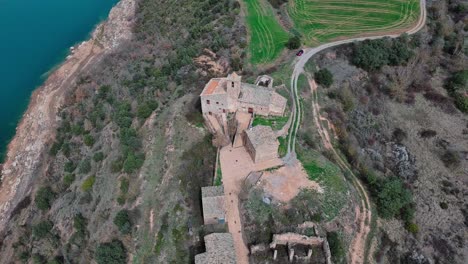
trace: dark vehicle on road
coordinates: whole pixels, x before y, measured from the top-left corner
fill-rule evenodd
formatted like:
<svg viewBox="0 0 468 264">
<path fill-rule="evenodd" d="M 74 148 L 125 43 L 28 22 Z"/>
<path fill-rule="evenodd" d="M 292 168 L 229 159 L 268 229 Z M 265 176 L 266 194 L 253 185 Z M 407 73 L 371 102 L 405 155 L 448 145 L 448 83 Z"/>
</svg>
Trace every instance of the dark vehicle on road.
<svg viewBox="0 0 468 264">
<path fill-rule="evenodd" d="M 304 51 L 302 49 L 300 50 L 296 53 L 296 56 L 300 56 L 303 55 Z"/>
</svg>

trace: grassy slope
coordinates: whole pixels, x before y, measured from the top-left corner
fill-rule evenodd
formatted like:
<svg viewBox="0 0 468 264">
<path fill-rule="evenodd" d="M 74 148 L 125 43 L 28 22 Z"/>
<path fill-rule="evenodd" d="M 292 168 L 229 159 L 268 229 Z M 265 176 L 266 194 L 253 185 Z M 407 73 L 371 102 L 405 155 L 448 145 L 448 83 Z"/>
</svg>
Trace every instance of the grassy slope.
<svg viewBox="0 0 468 264">
<path fill-rule="evenodd" d="M 244 0 L 246 5 L 247 13 L 246 19 L 250 34 L 250 46 L 249 44 L 250 61 L 255 64 L 271 62 L 278 56 L 283 49 L 288 38 L 288 34 L 281 26 L 276 19 L 272 6 L 264 0 Z"/>
<path fill-rule="evenodd" d="M 348 187 L 340 170 L 336 165 L 329 161 L 316 151 L 311 149 L 307 149 L 299 145 L 296 146 L 298 158 L 302 163 L 304 168 L 308 175 L 310 180 L 317 181 L 324 190 L 323 194 L 318 194 L 317 198 L 323 213 L 325 220 L 329 221 L 333 219 L 338 215 L 340 211 L 347 203 L 347 195 Z"/>
<path fill-rule="evenodd" d="M 397 0 L 359 0 L 355 1 L 333 0 L 291 0 L 289 3 L 288 11 L 295 25 L 296 29 L 303 34 L 307 44 L 311 45 L 325 42 L 338 37 L 349 36 L 370 32 L 381 31 L 389 31 L 408 26 L 417 19 L 419 4 L 419 0 L 409 0 L 405 1 Z"/>
<path fill-rule="evenodd" d="M 289 116 L 282 116 L 278 117 L 274 116 L 271 117 L 255 116 L 255 118 L 253 121 L 252 126 L 256 126 L 259 125 L 268 126 L 272 127 L 273 130 L 280 130 L 287 122 L 289 118 Z"/>
</svg>

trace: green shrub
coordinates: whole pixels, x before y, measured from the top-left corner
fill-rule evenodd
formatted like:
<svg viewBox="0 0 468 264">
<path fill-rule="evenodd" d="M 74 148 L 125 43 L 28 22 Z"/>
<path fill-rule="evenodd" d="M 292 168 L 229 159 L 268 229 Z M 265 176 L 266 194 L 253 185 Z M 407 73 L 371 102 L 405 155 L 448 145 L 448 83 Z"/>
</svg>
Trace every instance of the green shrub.
<svg viewBox="0 0 468 264">
<path fill-rule="evenodd" d="M 86 174 L 90 172 L 92 167 L 91 166 L 91 162 L 89 158 L 84 158 L 80 163 L 78 166 L 78 172 L 82 174 Z"/>
<path fill-rule="evenodd" d="M 72 172 L 76 169 L 76 166 L 73 161 L 67 161 L 69 162 L 65 163 L 64 167 L 64 171 L 67 172 L 71 173 Z"/>
<path fill-rule="evenodd" d="M 124 159 L 123 161 L 122 157 L 117 158 L 116 160 L 112 161 L 111 166 L 111 172 L 113 173 L 117 173 L 121 171 L 123 167 Z"/>
<path fill-rule="evenodd" d="M 86 232 L 87 223 L 86 218 L 83 217 L 82 214 L 78 214 L 74 217 L 73 222 L 73 226 L 76 232 L 81 233 L 83 233 L 82 234 Z"/>
<path fill-rule="evenodd" d="M 90 147 L 94 145 L 95 141 L 94 137 L 89 134 L 86 134 L 85 136 L 84 134 L 83 141 L 85 145 Z"/>
<path fill-rule="evenodd" d="M 131 112 L 131 106 L 130 102 L 122 102 L 118 104 L 116 108 L 117 108 L 116 111 L 113 116 L 113 121 L 121 128 L 128 128 L 131 126 L 132 122 L 133 115 Z"/>
<path fill-rule="evenodd" d="M 102 243 L 96 248 L 95 255 L 95 259 L 98 264 L 126 264 L 127 260 L 127 254 L 125 249 L 121 241 L 117 240 L 112 240 L 114 241 L 106 243 Z"/>
<path fill-rule="evenodd" d="M 43 264 L 45 262 L 45 258 L 41 255 L 37 254 L 33 254 L 35 255 L 32 255 L 32 260 L 34 264 Z"/>
<path fill-rule="evenodd" d="M 419 232 L 419 226 L 416 224 L 412 222 L 410 222 L 405 225 L 405 226 L 408 231 L 413 234 L 415 234 Z"/>
<path fill-rule="evenodd" d="M 137 170 L 143 165 L 144 161 L 144 155 L 142 154 L 136 154 L 132 152 L 129 152 L 126 159 L 123 164 L 123 168 L 124 172 L 129 173 L 131 173 Z"/>
<path fill-rule="evenodd" d="M 327 235 L 327 239 L 329 244 L 331 255 L 332 255 L 332 259 L 334 263 L 344 263 L 345 261 L 345 250 L 339 235 L 337 232 L 328 232 Z"/>
<path fill-rule="evenodd" d="M 126 201 L 126 197 L 123 195 L 119 195 L 117 198 L 117 203 L 120 205 L 124 205 Z"/>
<path fill-rule="evenodd" d="M 320 70 L 314 74 L 314 77 L 318 84 L 320 84 L 326 87 L 330 87 L 333 83 L 333 76 L 331 72 L 327 69 L 322 69 Z"/>
<path fill-rule="evenodd" d="M 93 159 L 95 162 L 99 162 L 103 160 L 104 159 L 104 155 L 103 152 L 98 152 L 93 155 Z"/>
<path fill-rule="evenodd" d="M 18 254 L 18 258 L 22 261 L 26 263 L 29 259 L 30 257 L 30 253 L 27 251 L 23 251 Z"/>
<path fill-rule="evenodd" d="M 120 181 L 120 190 L 123 194 L 127 194 L 129 189 L 129 180 L 126 178 L 121 178 Z"/>
<path fill-rule="evenodd" d="M 73 124 L 71 127 L 71 132 L 75 135 L 77 136 L 80 135 L 84 134 L 85 132 L 83 125 L 84 124 Z"/>
<path fill-rule="evenodd" d="M 320 213 L 316 213 L 312 215 L 311 218 L 312 221 L 318 223 L 322 221 L 322 214 Z"/>
<path fill-rule="evenodd" d="M 32 233 L 34 237 L 38 239 L 42 239 L 43 238 L 49 234 L 53 227 L 53 223 L 51 221 L 45 220 L 47 221 L 43 221 L 32 227 Z"/>
<path fill-rule="evenodd" d="M 61 141 L 55 141 L 51 147 L 50 150 L 50 154 L 53 156 L 55 156 L 60 150 L 62 146 L 63 142 Z"/>
<path fill-rule="evenodd" d="M 95 182 L 96 177 L 94 175 L 89 177 L 82 183 L 81 188 L 82 190 L 86 192 L 92 189 L 93 186 Z"/>
<path fill-rule="evenodd" d="M 412 196 L 409 190 L 405 189 L 401 180 L 397 178 L 393 177 L 382 181 L 380 184 L 379 189 L 376 196 L 377 200 L 377 209 L 380 216 L 387 219 L 395 216 L 399 213 L 401 209 L 410 204 L 412 200 Z"/>
<path fill-rule="evenodd" d="M 461 93 L 456 93 L 455 98 L 455 103 L 458 109 L 463 112 L 466 113 L 468 113 L 468 96 L 465 95 Z"/>
<path fill-rule="evenodd" d="M 441 156 L 441 160 L 442 160 L 446 167 L 450 168 L 454 168 L 460 165 L 460 158 L 457 152 L 453 150 L 446 150 L 444 154 Z"/>
<path fill-rule="evenodd" d="M 152 113 L 158 106 L 158 102 L 154 100 L 149 100 L 139 105 L 137 109 L 137 116 L 142 119 L 145 119 L 149 117 Z"/>
<path fill-rule="evenodd" d="M 63 182 L 64 184 L 67 188 L 74 182 L 75 178 L 75 174 L 68 173 L 64 175 Z"/>
<path fill-rule="evenodd" d="M 294 36 L 289 38 L 286 44 L 286 47 L 291 50 L 296 49 L 298 49 L 301 45 L 301 40 L 299 36 Z"/>
<path fill-rule="evenodd" d="M 103 100 L 105 100 L 109 95 L 111 91 L 111 86 L 109 85 L 104 85 L 100 87 L 98 91 L 98 95 L 97 98 Z"/>
<path fill-rule="evenodd" d="M 47 262 L 47 264 L 63 264 L 63 261 L 61 257 L 56 257 L 52 259 Z"/>
<path fill-rule="evenodd" d="M 132 128 L 122 128 L 120 132 L 120 142 L 122 146 L 124 154 L 130 151 L 136 151 L 140 149 L 141 147 L 141 141 L 139 138 L 136 130 Z"/>
<path fill-rule="evenodd" d="M 440 205 L 441 208 L 445 210 L 448 209 L 448 204 L 445 202 L 441 202 Z"/>
<path fill-rule="evenodd" d="M 55 194 L 50 187 L 46 186 L 48 187 L 40 187 L 36 194 L 35 199 L 36 206 L 41 210 L 48 210 L 53 202 L 55 198 Z"/>
<path fill-rule="evenodd" d="M 129 215 L 127 210 L 123 209 L 124 210 L 119 211 L 116 215 L 113 222 L 117 226 L 119 230 L 122 234 L 126 234 L 130 233 L 132 226 Z"/>
<path fill-rule="evenodd" d="M 409 47 L 409 45 L 406 37 L 400 37 L 396 39 L 391 39 L 387 38 L 374 40 L 365 40 L 354 45 L 354 48 L 352 62 L 357 66 L 369 71 L 377 70 L 386 65 L 401 65 L 407 62 L 413 54 Z"/>
<path fill-rule="evenodd" d="M 355 106 L 354 97 L 349 87 L 343 87 L 343 88 L 339 90 L 339 98 L 343 106 L 343 110 L 346 112 L 353 110 Z"/>
<path fill-rule="evenodd" d="M 454 73 L 448 80 L 445 86 L 447 90 L 451 93 L 454 93 L 458 91 L 468 90 L 468 70 L 462 70 L 464 71 L 459 71 Z"/>
</svg>

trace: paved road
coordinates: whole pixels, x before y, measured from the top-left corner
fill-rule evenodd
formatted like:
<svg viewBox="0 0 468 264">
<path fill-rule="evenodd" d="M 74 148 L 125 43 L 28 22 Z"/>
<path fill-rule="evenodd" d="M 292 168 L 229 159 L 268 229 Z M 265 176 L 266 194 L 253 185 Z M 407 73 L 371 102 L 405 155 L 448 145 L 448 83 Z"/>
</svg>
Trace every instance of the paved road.
<svg viewBox="0 0 468 264">
<path fill-rule="evenodd" d="M 385 37 L 396 38 L 401 34 L 389 34 L 376 36 L 355 38 L 327 43 L 317 47 L 305 49 L 304 54 L 298 58 L 295 64 L 293 73 L 291 77 L 291 93 L 293 100 L 293 111 L 290 135 L 288 142 L 288 152 L 285 161 L 295 160 L 296 156 L 295 150 L 295 146 L 297 131 L 301 122 L 302 107 L 298 96 L 297 82 L 300 74 L 304 73 L 304 67 L 310 58 L 319 52 L 332 47 L 359 41 L 384 38 Z M 365 251 L 366 243 L 370 230 L 369 224 L 372 218 L 372 212 L 370 209 L 369 197 L 366 190 L 358 179 L 355 176 L 352 183 L 358 190 L 361 200 L 361 207 L 356 209 L 356 219 L 359 229 L 351 244 L 349 252 L 349 258 L 351 263 L 364 263 L 365 259 Z M 417 24 L 411 29 L 405 32 L 408 34 L 414 34 L 424 27 L 426 20 L 426 4 L 425 0 L 420 0 L 420 10 L 421 14 Z M 353 172 L 341 158 L 333 147 L 331 143 L 326 141 L 327 137 L 322 137 L 325 146 L 333 152 L 337 158 L 338 164 L 341 168 L 350 172 L 354 176 Z M 310 80 L 313 96 L 317 97 L 315 82 Z M 326 130 L 318 123 L 318 129 L 321 135 L 328 135 Z M 315 112 L 320 109 L 317 98 L 315 98 L 313 105 Z M 315 118 L 320 121 L 320 113 L 317 112 Z"/>
<path fill-rule="evenodd" d="M 291 77 L 291 92 L 293 99 L 294 104 L 293 111 L 293 121 L 292 125 L 293 129 L 291 131 L 292 135 L 289 137 L 288 144 L 288 155 L 292 155 L 295 156 L 295 146 L 297 130 L 299 126 L 301 118 L 301 106 L 299 102 L 298 94 L 297 89 L 297 84 L 298 78 L 304 71 L 304 67 L 311 57 L 320 52 L 324 50 L 329 48 L 334 47 L 345 44 L 367 40 L 378 39 L 387 37 L 394 38 L 399 37 L 401 34 L 390 34 L 388 35 L 381 35 L 377 36 L 361 37 L 343 40 L 327 43 L 317 47 L 313 48 L 308 48 L 304 49 L 304 54 L 298 58 L 295 64 L 293 73 Z M 425 0 L 420 0 L 420 8 L 421 14 L 417 24 L 411 29 L 405 32 L 410 35 L 414 34 L 424 27 L 426 20 L 426 4 Z"/>
</svg>

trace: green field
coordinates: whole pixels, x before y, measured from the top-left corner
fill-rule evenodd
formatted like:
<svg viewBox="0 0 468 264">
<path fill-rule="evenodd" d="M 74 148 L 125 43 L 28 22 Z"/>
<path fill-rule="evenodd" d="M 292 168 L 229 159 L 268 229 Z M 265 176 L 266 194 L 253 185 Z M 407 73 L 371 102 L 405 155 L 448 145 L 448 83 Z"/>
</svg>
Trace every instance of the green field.
<svg viewBox="0 0 468 264">
<path fill-rule="evenodd" d="M 280 25 L 275 16 L 273 8 L 266 0 L 244 0 L 247 10 L 246 18 L 248 26 L 250 39 L 249 48 L 250 61 L 255 64 L 258 64 L 270 62 L 277 58 L 283 49 L 286 42 L 287 42 L 289 35 Z"/>
<path fill-rule="evenodd" d="M 314 45 L 335 39 L 341 37 L 354 36 L 372 32 L 390 32 L 397 29 L 408 27 L 417 20 L 419 13 L 419 0 L 289 0 L 288 12 L 296 30 L 302 33 L 305 43 L 309 45 Z"/>
<path fill-rule="evenodd" d="M 304 45 L 315 46 L 336 39 L 373 33 L 382 32 L 390 33 L 400 29 L 410 27 L 417 19 L 419 15 L 419 0 L 289 0 L 287 8 L 289 19 L 294 27 L 287 30 L 301 33 Z M 244 0 L 247 11 L 247 23 L 250 35 L 249 51 L 251 63 L 258 64 L 270 62 L 277 58 L 283 49 L 290 34 L 279 23 L 273 7 L 265 0 Z"/>
</svg>

